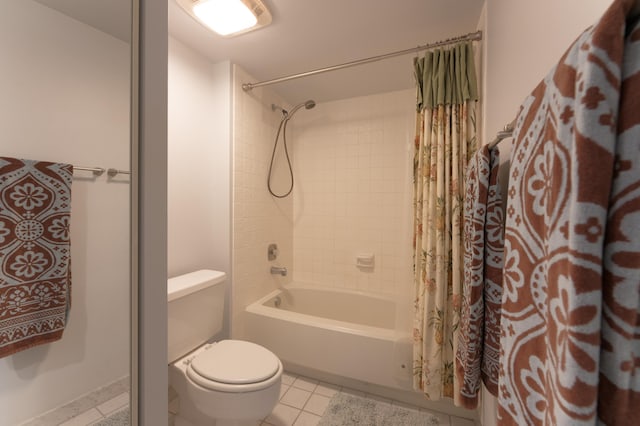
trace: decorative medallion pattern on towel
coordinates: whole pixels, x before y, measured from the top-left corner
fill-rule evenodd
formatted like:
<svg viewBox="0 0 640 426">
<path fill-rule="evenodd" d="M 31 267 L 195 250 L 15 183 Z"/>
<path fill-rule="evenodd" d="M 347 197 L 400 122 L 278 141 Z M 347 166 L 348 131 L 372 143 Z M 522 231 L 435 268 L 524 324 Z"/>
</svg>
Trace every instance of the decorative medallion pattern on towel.
<svg viewBox="0 0 640 426">
<path fill-rule="evenodd" d="M 640 227 L 640 20 L 626 38 L 622 71 L 622 86 L 617 130 L 618 138 L 615 149 L 614 173 L 608 209 L 608 220 L 605 232 L 603 286 L 602 335 L 600 358 L 598 418 L 607 425 L 637 424 L 640 404 L 640 238 L 638 234 Z"/>
<path fill-rule="evenodd" d="M 638 420 L 633 412 L 640 404 L 640 325 L 638 321 L 640 290 L 640 244 L 637 237 L 640 221 L 640 109 L 637 104 L 640 91 L 640 34 L 637 27 L 628 33 L 625 47 L 625 18 L 634 3 L 630 0 L 616 0 L 595 26 L 585 31 L 569 49 L 556 66 L 524 102 L 517 120 L 512 151 L 506 222 L 501 332 L 501 352 L 498 418 L 500 424 L 594 425 L 598 420 L 606 424 L 630 424 Z"/>
<path fill-rule="evenodd" d="M 455 368 L 460 387 L 454 397 L 455 404 L 470 409 L 476 408 L 478 401 L 478 393 L 482 379 L 490 392 L 497 396 L 498 392 L 498 383 L 500 340 L 500 315 L 502 292 L 503 238 L 503 214 L 501 196 L 498 180 L 500 150 L 496 147 L 490 150 L 487 146 L 483 146 L 474 155 L 470 161 L 467 169 L 465 187 L 464 216 L 464 275 L 462 308 L 455 364 Z"/>
<path fill-rule="evenodd" d="M 73 169 L 72 165 L 0 157 L 0 358 L 33 346 L 58 340 L 62 335 L 66 322 L 70 300 L 71 281 L 69 228 L 70 224 L 71 188 Z"/>
</svg>

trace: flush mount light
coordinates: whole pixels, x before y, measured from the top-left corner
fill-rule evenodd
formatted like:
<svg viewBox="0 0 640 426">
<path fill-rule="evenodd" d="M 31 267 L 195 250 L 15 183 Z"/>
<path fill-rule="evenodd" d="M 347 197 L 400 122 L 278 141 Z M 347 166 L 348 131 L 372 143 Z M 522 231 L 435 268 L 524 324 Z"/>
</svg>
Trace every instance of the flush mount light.
<svg viewBox="0 0 640 426">
<path fill-rule="evenodd" d="M 223 36 L 228 37 L 234 36 L 263 27 L 271 23 L 272 18 L 270 13 L 264 5 L 261 0 L 175 0 L 183 9 L 200 23 L 206 27 Z"/>
</svg>

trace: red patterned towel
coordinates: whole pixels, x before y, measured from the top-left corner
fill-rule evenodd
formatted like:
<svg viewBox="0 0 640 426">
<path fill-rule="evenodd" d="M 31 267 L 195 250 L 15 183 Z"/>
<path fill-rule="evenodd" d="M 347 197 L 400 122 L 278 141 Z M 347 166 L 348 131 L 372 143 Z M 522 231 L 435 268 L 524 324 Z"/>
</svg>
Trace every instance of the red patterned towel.
<svg viewBox="0 0 640 426">
<path fill-rule="evenodd" d="M 640 187 L 640 27 L 626 28 L 626 17 L 634 2 L 630 0 L 616 0 L 596 25 L 583 33 L 554 68 L 525 101 L 517 120 L 514 148 L 512 152 L 506 225 L 501 344 L 502 348 L 498 416 L 500 424 L 521 425 L 593 425 L 598 421 L 612 425 L 637 424 L 640 396 Z"/>
<path fill-rule="evenodd" d="M 61 339 L 70 303 L 71 278 L 70 273 L 70 243 L 69 232 L 72 176 L 74 168 L 70 165 L 0 157 L 0 358 L 31 347 Z"/>
<path fill-rule="evenodd" d="M 499 152 L 497 148 L 491 150 L 486 146 L 482 146 L 474 155 L 468 164 L 464 209 L 464 268 L 463 299 L 458 346 L 456 353 L 455 366 L 456 376 L 459 386 L 454 396 L 456 405 L 472 409 L 477 407 L 481 377 L 490 392 L 498 396 L 499 353 L 500 345 L 500 312 L 502 292 L 501 288 L 503 256 L 503 215 L 498 181 L 499 161 Z"/>
</svg>

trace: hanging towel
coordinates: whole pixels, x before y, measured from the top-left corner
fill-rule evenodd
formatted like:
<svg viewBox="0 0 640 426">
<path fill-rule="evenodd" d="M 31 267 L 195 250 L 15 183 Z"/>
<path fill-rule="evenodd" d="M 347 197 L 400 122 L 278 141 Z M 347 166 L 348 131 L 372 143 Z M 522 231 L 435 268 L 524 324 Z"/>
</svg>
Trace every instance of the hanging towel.
<svg viewBox="0 0 640 426">
<path fill-rule="evenodd" d="M 497 396 L 498 392 L 498 384 L 500 337 L 500 309 L 502 293 L 501 289 L 503 254 L 503 213 L 498 180 L 499 162 L 499 152 L 497 147 L 491 150 L 486 146 L 482 146 L 472 157 L 467 168 L 467 180 L 465 185 L 464 220 L 464 269 L 463 296 L 459 336 L 455 364 L 455 370 L 460 387 L 454 397 L 456 405 L 471 409 L 477 408 L 478 394 L 481 378 L 490 392 Z"/>
<path fill-rule="evenodd" d="M 73 171 L 72 165 L 0 157 L 0 358 L 28 348 L 60 339 L 66 323 L 71 299 L 70 240 L 69 233 L 72 177 Z"/>
<path fill-rule="evenodd" d="M 617 139 L 615 148 L 613 180 L 609 197 L 608 216 L 604 242 L 603 299 L 601 340 L 598 393 L 598 417 L 605 424 L 638 424 L 638 408 L 640 404 L 640 239 L 638 233 L 640 229 L 640 22 L 636 22 L 626 39 L 623 59 L 620 107 L 617 124 Z"/>
<path fill-rule="evenodd" d="M 593 425 L 597 422 L 612 425 L 637 424 L 640 404 L 640 239 L 640 108 L 638 104 L 640 89 L 640 27 L 628 28 L 625 21 L 633 4 L 632 0 L 615 0 L 596 25 L 584 32 L 522 105 L 515 130 L 507 202 L 501 331 L 502 356 L 500 362 L 498 422 L 503 425 Z"/>
</svg>

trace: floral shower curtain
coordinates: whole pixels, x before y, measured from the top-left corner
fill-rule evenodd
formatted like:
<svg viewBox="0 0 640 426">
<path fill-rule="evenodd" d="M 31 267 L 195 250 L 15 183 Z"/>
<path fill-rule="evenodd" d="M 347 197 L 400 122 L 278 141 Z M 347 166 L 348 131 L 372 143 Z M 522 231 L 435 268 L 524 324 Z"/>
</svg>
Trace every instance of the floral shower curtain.
<svg viewBox="0 0 640 426">
<path fill-rule="evenodd" d="M 477 98 L 477 89 L 472 44 L 467 42 L 446 50 L 429 51 L 422 58 L 414 60 L 416 81 L 418 86 L 414 164 L 414 261 L 415 309 L 413 333 L 413 385 L 416 390 L 421 390 L 428 399 L 436 400 L 442 397 L 453 397 L 455 387 L 454 360 L 457 343 L 457 333 L 462 294 L 463 252 L 462 238 L 464 174 L 468 160 L 477 148 L 475 110 Z"/>
</svg>

